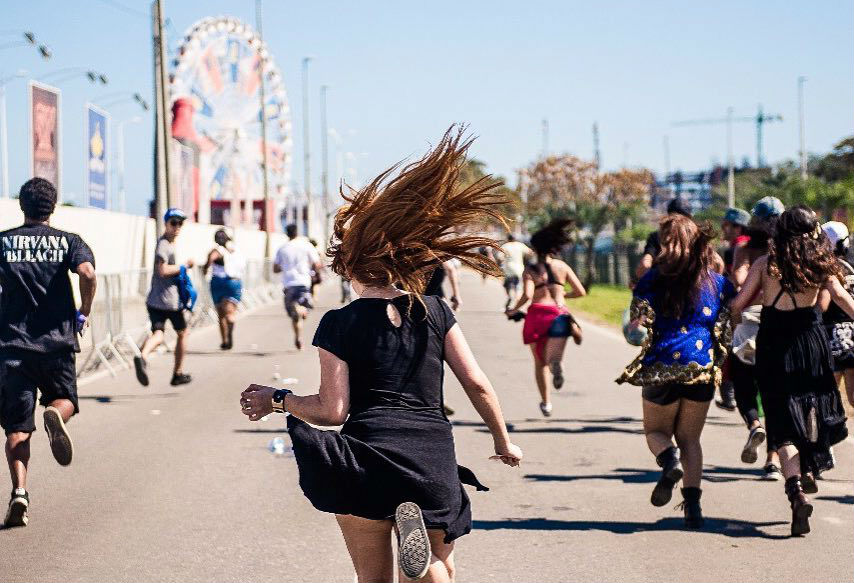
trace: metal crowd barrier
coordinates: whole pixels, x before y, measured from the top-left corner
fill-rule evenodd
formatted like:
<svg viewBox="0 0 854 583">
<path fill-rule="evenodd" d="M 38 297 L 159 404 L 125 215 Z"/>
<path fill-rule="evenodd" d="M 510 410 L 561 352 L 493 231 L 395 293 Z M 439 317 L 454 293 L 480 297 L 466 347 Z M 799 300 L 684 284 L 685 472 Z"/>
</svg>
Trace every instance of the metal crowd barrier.
<svg viewBox="0 0 854 583">
<path fill-rule="evenodd" d="M 89 319 L 89 326 L 81 342 L 81 353 L 78 359 L 78 377 L 104 369 L 113 377 L 121 370 L 132 368 L 133 357 L 140 354 L 139 347 L 149 333 L 150 325 L 145 304 L 151 281 L 151 269 L 137 269 L 115 273 L 99 274 L 96 296 Z M 272 273 L 272 260 L 251 260 L 247 262 L 243 281 L 243 294 L 238 309 L 242 312 L 278 301 L 281 296 L 281 291 L 277 276 Z M 196 305 L 188 320 L 188 325 L 192 328 L 218 323 L 217 313 L 210 294 L 210 275 L 205 276 L 197 265 L 191 271 L 191 277 L 198 294 Z M 166 345 L 169 350 L 173 345 L 173 339 L 167 338 Z"/>
</svg>

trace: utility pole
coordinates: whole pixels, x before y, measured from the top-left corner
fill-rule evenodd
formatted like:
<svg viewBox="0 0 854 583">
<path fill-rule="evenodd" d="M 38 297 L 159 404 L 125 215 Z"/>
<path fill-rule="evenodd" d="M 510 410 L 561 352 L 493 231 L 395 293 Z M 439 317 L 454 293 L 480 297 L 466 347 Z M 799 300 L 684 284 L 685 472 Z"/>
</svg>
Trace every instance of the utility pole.
<svg viewBox="0 0 854 583">
<path fill-rule="evenodd" d="M 729 208 L 733 208 L 735 204 L 734 162 L 733 143 L 732 127 L 733 121 L 733 107 L 731 106 L 727 108 L 727 124 L 726 128 L 727 140 L 728 170 L 728 195 L 727 200 Z"/>
<path fill-rule="evenodd" d="M 162 234 L 163 224 L 162 218 L 164 211 L 172 205 L 169 166 L 169 154 L 166 88 L 166 44 L 163 29 L 163 11 L 162 0 L 153 0 L 152 5 L 153 43 L 154 57 L 155 142 L 155 217 L 156 231 L 158 236 Z"/>
<path fill-rule="evenodd" d="M 545 159 L 549 156 L 549 123 L 547 119 L 542 119 L 542 158 Z"/>
<path fill-rule="evenodd" d="M 595 165 L 598 171 L 599 167 L 600 169 L 601 161 L 600 153 L 599 136 L 598 123 L 594 121 L 592 129 L 593 137 L 594 159 Z"/>
<path fill-rule="evenodd" d="M 308 221 L 308 229 L 310 230 L 313 217 L 313 203 L 311 193 L 310 149 L 309 128 L 309 120 L 308 67 L 311 57 L 304 57 L 302 60 L 302 82 L 303 104 L 303 138 L 304 160 L 304 193 L 306 198 Z"/>
<path fill-rule="evenodd" d="M 799 146 L 800 172 L 802 180 L 807 180 L 807 156 L 805 142 L 805 117 L 804 94 L 804 85 L 807 78 L 803 76 L 798 76 L 798 96 L 799 118 Z"/>
<path fill-rule="evenodd" d="M 271 254 L 271 230 L 273 223 L 272 210 L 269 197 L 267 133 L 266 129 L 267 123 L 265 90 L 266 68 L 266 59 L 262 59 L 259 75 L 260 77 L 259 92 L 261 120 L 262 174 L 264 209 L 265 253 L 264 258 L 268 259 Z M 264 47 L 262 21 L 262 0 L 256 0 L 255 4 L 256 18 L 256 31 L 262 47 Z M 254 215 L 250 207 L 249 216 Z"/>
<path fill-rule="evenodd" d="M 330 235 L 329 230 L 330 215 L 331 211 L 330 206 L 328 179 L 328 137 L 327 114 L 327 97 L 328 85 L 321 85 L 320 92 L 321 124 L 322 170 L 322 179 L 323 215 L 324 221 L 323 225 L 324 247 L 328 244 Z"/>
<path fill-rule="evenodd" d="M 668 190 L 671 190 L 669 179 L 670 180 L 671 169 L 670 156 L 669 136 L 664 134 L 663 139 L 664 162 L 665 168 L 665 183 L 667 186 Z"/>
</svg>

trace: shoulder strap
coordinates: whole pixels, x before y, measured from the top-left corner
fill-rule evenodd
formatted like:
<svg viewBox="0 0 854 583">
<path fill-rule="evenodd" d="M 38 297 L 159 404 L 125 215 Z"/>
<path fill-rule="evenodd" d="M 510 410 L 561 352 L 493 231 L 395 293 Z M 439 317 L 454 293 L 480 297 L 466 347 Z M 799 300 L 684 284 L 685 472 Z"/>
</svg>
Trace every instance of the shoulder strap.
<svg viewBox="0 0 854 583">
<path fill-rule="evenodd" d="M 772 307 L 776 307 L 777 303 L 782 296 L 784 292 L 784 290 L 781 285 L 781 287 L 779 292 L 772 303 Z"/>
</svg>

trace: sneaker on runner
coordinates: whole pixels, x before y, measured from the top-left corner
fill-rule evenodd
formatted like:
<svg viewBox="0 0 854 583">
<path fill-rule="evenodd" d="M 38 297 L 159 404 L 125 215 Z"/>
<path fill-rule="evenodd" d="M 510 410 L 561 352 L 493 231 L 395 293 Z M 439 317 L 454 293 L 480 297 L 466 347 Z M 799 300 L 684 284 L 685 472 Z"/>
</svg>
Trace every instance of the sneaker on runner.
<svg viewBox="0 0 854 583">
<path fill-rule="evenodd" d="M 780 469 L 776 464 L 772 463 L 768 463 L 763 467 L 764 474 L 762 479 L 768 481 L 779 481 L 783 479 L 783 476 Z"/>
<path fill-rule="evenodd" d="M 145 386 L 149 386 L 149 379 L 146 368 L 147 364 L 145 360 L 140 356 L 134 356 L 134 365 L 137 379 L 141 385 Z"/>
<path fill-rule="evenodd" d="M 553 385 L 556 390 L 560 390 L 564 383 L 564 379 L 562 367 L 562 363 L 559 361 L 550 363 L 550 369 L 553 376 Z"/>
<path fill-rule="evenodd" d="M 553 405 L 549 402 L 550 403 L 541 402 L 539 406 L 542 414 L 545 417 L 550 417 L 552 413 Z"/>
<path fill-rule="evenodd" d="M 73 455 L 73 445 L 69 434 L 66 428 L 60 412 L 54 407 L 48 406 L 43 413 L 44 427 L 48 437 L 53 455 L 57 462 L 62 466 L 66 466 L 71 463 Z"/>
<path fill-rule="evenodd" d="M 757 448 L 766 440 L 766 432 L 762 426 L 757 426 L 750 431 L 747 441 L 741 454 L 741 459 L 743 463 L 752 464 L 756 462 L 758 458 Z"/>
<path fill-rule="evenodd" d="M 5 528 L 26 526 L 28 523 L 28 515 L 29 499 L 27 491 L 23 488 L 15 488 L 12 493 L 4 523 Z"/>
<path fill-rule="evenodd" d="M 397 507 L 395 514 L 395 523 L 397 528 L 398 544 L 398 563 L 402 571 L 409 579 L 418 579 L 424 576 L 429 568 L 431 553 L 431 548 L 429 538 L 420 507 L 416 504 L 411 502 L 404 502 Z"/>
<path fill-rule="evenodd" d="M 173 386 L 177 386 L 186 384 L 191 383 L 192 379 L 191 375 L 184 373 L 174 373 L 170 383 Z"/>
</svg>

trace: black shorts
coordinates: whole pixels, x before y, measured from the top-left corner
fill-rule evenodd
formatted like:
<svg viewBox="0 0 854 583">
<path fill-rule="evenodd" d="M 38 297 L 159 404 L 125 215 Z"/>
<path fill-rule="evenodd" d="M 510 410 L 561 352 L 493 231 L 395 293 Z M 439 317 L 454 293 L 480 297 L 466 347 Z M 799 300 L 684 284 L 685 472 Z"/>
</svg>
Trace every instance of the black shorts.
<svg viewBox="0 0 854 583">
<path fill-rule="evenodd" d="M 173 329 L 177 332 L 183 331 L 188 327 L 184 315 L 183 310 L 178 310 L 174 311 L 155 308 L 146 305 L 151 323 L 151 328 L 152 332 L 165 330 L 165 323 L 167 320 L 171 322 Z"/>
<path fill-rule="evenodd" d="M 50 353 L 46 354 L 29 351 L 7 349 L 0 352 L 0 424 L 7 435 L 14 432 L 32 433 L 35 429 L 36 389 L 41 392 L 39 402 L 43 407 L 58 399 L 67 399 L 73 403 L 75 414 L 79 411 L 78 405 L 76 375 L 76 354 L 71 352 Z"/>
<path fill-rule="evenodd" d="M 504 288 L 508 291 L 513 290 L 517 290 L 519 286 L 520 282 L 520 277 L 513 275 L 509 276 L 505 276 L 503 284 Z"/>
<path fill-rule="evenodd" d="M 698 402 L 706 402 L 711 401 L 715 393 L 715 388 L 712 383 L 696 384 L 689 385 L 678 383 L 672 383 L 663 385 L 647 386 L 642 387 L 642 395 L 643 399 L 662 406 L 671 404 L 681 399 L 685 399 Z"/>
</svg>

